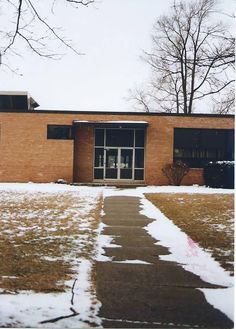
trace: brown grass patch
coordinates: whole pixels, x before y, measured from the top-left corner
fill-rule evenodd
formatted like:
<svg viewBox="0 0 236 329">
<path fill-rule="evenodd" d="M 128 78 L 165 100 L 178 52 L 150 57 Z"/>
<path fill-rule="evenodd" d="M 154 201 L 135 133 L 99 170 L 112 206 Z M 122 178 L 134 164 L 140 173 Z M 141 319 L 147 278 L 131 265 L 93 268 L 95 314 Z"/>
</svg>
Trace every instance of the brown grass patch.
<svg viewBox="0 0 236 329">
<path fill-rule="evenodd" d="M 170 219 L 180 228 L 202 247 L 211 252 L 213 256 L 221 265 L 224 269 L 229 270 L 232 276 L 235 268 L 233 267 L 234 259 L 234 198 L 233 194 L 151 194 L 145 194 L 146 198 L 152 202 L 156 206 Z"/>
<path fill-rule="evenodd" d="M 94 200 L 94 206 L 90 204 L 90 212 L 86 214 L 83 210 L 86 205 L 86 200 L 79 197 L 79 193 L 70 192 L 57 194 L 33 193 L 20 193 L 12 192 L 0 192 L 0 229 L 1 233 L 0 240 L 0 288 L 5 292 L 16 292 L 20 290 L 32 290 L 36 292 L 61 292 L 65 290 L 66 286 L 65 281 L 74 277 L 74 266 L 79 258 L 84 257 L 87 259 L 92 259 L 94 255 L 94 245 L 96 237 L 96 232 L 94 232 L 98 225 L 102 199 Z"/>
</svg>

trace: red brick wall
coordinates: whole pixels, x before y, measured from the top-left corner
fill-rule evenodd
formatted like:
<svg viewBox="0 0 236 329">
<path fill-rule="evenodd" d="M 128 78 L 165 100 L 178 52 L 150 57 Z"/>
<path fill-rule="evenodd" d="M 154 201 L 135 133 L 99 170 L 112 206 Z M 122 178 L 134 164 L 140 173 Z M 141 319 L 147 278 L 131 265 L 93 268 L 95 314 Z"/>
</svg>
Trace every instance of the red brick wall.
<svg viewBox="0 0 236 329">
<path fill-rule="evenodd" d="M 74 169 L 73 182 L 91 182 L 93 179 L 93 158 L 94 146 L 93 148 L 94 142 L 94 129 L 90 127 L 82 127 L 76 129 L 75 137 L 74 150 Z"/>
<path fill-rule="evenodd" d="M 0 181 L 11 182 L 26 182 L 30 181 L 37 182 L 50 182 L 61 178 L 72 181 L 73 155 L 73 140 L 47 140 L 47 124 L 70 124 L 72 120 L 68 120 L 60 116 L 55 117 L 51 115 L 46 116 L 37 114 L 26 114 L 20 113 L 5 114 L 0 113 L 1 138 L 0 139 Z"/>
<path fill-rule="evenodd" d="M 62 178 L 68 181 L 92 182 L 93 178 L 93 156 L 94 134 L 93 129 L 86 127 L 77 129 L 75 144 L 73 140 L 47 140 L 47 124 L 56 124 L 71 125 L 73 120 L 98 120 L 103 121 L 110 120 L 128 120 L 147 121 L 149 124 L 146 135 L 145 164 L 145 183 L 156 185 L 164 185 L 168 184 L 166 177 L 162 173 L 162 166 L 173 161 L 173 128 L 177 127 L 196 128 L 211 128 L 234 129 L 234 120 L 230 117 L 205 117 L 198 116 L 194 117 L 178 116 L 152 116 L 144 113 L 142 116 L 138 115 L 115 114 L 110 115 L 106 114 L 90 114 L 38 113 L 0 113 L 0 181 L 5 182 L 25 182 L 29 181 L 38 182 L 50 182 Z M 183 184 L 192 184 L 194 183 L 203 184 L 202 174 L 202 170 L 192 169 L 188 175 L 184 179 Z"/>
</svg>

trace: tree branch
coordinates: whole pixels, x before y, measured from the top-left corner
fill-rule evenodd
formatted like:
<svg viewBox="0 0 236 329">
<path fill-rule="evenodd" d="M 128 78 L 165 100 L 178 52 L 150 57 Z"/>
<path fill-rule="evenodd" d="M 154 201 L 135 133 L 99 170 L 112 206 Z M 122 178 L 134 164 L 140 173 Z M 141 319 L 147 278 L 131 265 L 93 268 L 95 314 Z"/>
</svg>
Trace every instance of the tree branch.
<svg viewBox="0 0 236 329">
<path fill-rule="evenodd" d="M 14 44 L 17 34 L 19 34 L 20 21 L 21 17 L 22 0 L 19 0 L 19 5 L 17 11 L 17 18 L 15 32 L 13 36 L 12 40 L 9 44 L 3 51 L 3 53 L 7 53 L 5 52 Z"/>
</svg>

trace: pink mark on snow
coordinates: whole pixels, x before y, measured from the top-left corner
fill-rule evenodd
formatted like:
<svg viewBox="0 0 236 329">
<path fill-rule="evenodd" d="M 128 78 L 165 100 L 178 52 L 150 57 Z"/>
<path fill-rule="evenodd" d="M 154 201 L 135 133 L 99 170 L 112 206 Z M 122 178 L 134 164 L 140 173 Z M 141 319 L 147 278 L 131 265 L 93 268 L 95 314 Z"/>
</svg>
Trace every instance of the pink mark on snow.
<svg viewBox="0 0 236 329">
<path fill-rule="evenodd" d="M 186 257 L 188 258 L 191 265 L 190 266 L 190 271 L 194 273 L 201 271 L 201 273 L 205 273 L 204 274 L 202 277 L 203 281 L 207 281 L 206 272 L 206 264 L 204 263 L 200 263 L 197 261 L 199 256 L 199 247 L 197 243 L 188 236 L 186 240 L 187 244 Z"/>
<path fill-rule="evenodd" d="M 199 248 L 197 243 L 195 242 L 188 236 L 187 238 L 188 248 L 189 246 L 188 251 L 188 255 L 189 257 L 194 256 L 198 256 L 198 248 Z"/>
</svg>

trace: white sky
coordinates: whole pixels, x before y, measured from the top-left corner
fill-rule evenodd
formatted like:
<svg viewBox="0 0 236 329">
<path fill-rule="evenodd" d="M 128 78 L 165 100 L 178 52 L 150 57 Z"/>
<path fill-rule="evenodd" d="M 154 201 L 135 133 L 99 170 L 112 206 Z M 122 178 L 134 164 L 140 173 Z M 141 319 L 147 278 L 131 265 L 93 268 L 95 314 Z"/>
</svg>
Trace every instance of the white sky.
<svg viewBox="0 0 236 329">
<path fill-rule="evenodd" d="M 147 50 L 151 49 L 151 41 L 150 36 L 155 19 L 161 14 L 167 12 L 173 0 L 104 0 L 88 7 L 80 7 L 76 10 L 69 7 L 59 6 L 55 8 L 56 19 L 54 25 L 63 26 L 64 30 L 63 34 L 72 39 L 76 49 L 87 54 L 83 56 L 77 56 L 68 50 L 62 60 L 56 61 L 40 58 L 26 50 L 22 50 L 23 57 L 14 56 L 12 63 L 19 68 L 23 76 L 16 75 L 7 70 L 0 69 L 0 90 L 17 90 L 28 91 L 40 105 L 40 109 L 106 110 L 111 111 L 133 110 L 133 103 L 126 100 L 129 90 L 142 83 L 147 79 L 150 70 L 140 58 L 143 49 Z M 234 0 L 221 0 L 222 10 L 232 13 L 234 9 Z"/>
</svg>

